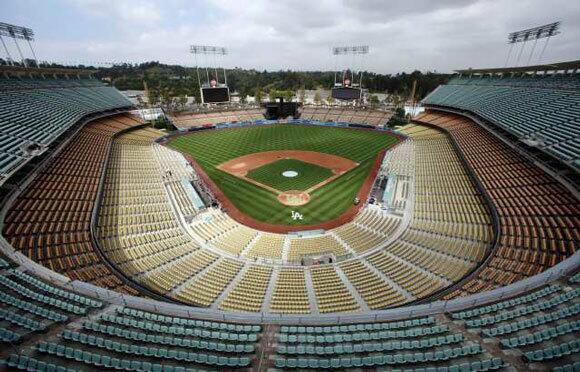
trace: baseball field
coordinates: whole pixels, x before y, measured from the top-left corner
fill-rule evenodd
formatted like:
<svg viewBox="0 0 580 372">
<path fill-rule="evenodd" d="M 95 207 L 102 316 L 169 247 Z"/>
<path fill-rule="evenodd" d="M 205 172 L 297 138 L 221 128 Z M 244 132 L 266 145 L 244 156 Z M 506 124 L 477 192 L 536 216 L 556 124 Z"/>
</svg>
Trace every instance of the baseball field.
<svg viewBox="0 0 580 372">
<path fill-rule="evenodd" d="M 379 152 L 392 146 L 397 142 L 397 137 L 376 131 L 290 124 L 273 125 L 204 131 L 175 137 L 167 145 L 187 155 L 194 160 L 239 212 L 263 223 L 278 225 L 314 225 L 338 218 L 353 206 L 353 201 L 376 163 Z"/>
</svg>

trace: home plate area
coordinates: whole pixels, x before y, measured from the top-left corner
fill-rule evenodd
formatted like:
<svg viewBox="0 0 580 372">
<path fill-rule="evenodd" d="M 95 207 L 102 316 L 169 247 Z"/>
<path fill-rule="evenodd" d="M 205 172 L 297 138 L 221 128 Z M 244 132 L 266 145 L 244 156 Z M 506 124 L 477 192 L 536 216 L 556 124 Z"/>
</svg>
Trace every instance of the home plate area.
<svg viewBox="0 0 580 372">
<path fill-rule="evenodd" d="M 334 180 L 359 165 L 358 163 L 340 156 L 311 151 L 291 150 L 282 150 L 280 151 L 271 151 L 249 154 L 229 160 L 216 167 L 221 170 L 272 192 L 277 195 L 278 202 L 290 206 L 299 206 L 307 204 L 311 200 L 310 193 L 322 186 Z"/>
<path fill-rule="evenodd" d="M 277 199 L 282 203 L 289 206 L 299 206 L 307 204 L 310 200 L 310 195 L 305 192 L 297 190 L 290 190 L 285 192 L 278 194 Z"/>
</svg>

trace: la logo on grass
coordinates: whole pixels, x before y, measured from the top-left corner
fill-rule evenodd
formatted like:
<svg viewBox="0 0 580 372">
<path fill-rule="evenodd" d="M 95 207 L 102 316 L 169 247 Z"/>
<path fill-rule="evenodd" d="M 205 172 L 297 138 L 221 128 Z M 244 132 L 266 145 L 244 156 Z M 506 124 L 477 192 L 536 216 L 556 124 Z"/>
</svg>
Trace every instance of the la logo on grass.
<svg viewBox="0 0 580 372">
<path fill-rule="evenodd" d="M 291 218 L 294 220 L 303 220 L 303 216 L 302 214 L 295 211 L 291 211 Z"/>
</svg>

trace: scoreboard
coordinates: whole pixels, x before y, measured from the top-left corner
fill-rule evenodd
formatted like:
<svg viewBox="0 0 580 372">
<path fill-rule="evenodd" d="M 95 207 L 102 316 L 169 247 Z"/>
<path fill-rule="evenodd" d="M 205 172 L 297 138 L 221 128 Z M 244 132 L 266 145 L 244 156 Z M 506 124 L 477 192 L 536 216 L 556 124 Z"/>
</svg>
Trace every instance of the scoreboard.
<svg viewBox="0 0 580 372">
<path fill-rule="evenodd" d="M 230 96 L 229 89 L 226 85 L 226 87 L 202 87 L 201 91 L 202 103 L 224 103 L 230 101 Z"/>
<path fill-rule="evenodd" d="M 340 100 L 356 100 L 361 98 L 361 89 L 359 88 L 348 87 L 342 86 L 344 87 L 334 87 L 331 92 L 332 98 Z"/>
</svg>

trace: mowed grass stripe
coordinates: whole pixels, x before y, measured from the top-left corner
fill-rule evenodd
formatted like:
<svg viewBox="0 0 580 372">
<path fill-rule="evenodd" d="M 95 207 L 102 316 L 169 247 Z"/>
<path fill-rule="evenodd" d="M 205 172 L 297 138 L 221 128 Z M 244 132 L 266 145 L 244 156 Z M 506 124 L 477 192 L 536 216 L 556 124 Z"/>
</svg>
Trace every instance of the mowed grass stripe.
<svg viewBox="0 0 580 372">
<path fill-rule="evenodd" d="M 231 130 L 212 130 L 179 137 L 172 140 L 169 146 L 192 156 L 239 210 L 260 221 L 276 224 L 295 225 L 320 223 L 338 217 L 351 206 L 379 151 L 396 143 L 395 137 L 374 131 L 285 124 L 279 125 L 249 127 Z M 247 154 L 275 150 L 300 150 L 315 151 L 342 156 L 360 163 L 360 165 L 328 184 L 314 191 L 311 195 L 312 199 L 308 204 L 298 207 L 290 207 L 279 203 L 274 194 L 250 183 L 244 181 L 217 169 L 216 166 L 228 160 Z M 304 219 L 295 221 L 290 218 L 291 210 L 304 214 Z"/>
</svg>

